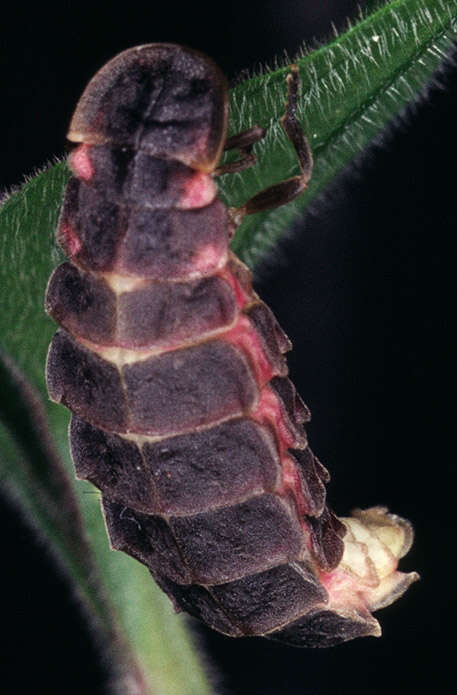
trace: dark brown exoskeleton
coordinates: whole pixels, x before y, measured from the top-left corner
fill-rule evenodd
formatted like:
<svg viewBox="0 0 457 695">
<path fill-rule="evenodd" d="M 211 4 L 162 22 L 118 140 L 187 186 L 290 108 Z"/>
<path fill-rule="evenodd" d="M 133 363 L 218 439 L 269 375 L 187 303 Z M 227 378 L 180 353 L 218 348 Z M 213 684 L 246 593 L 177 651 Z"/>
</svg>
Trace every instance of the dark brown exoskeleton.
<svg viewBox="0 0 457 695">
<path fill-rule="evenodd" d="M 111 545 L 142 561 L 178 609 L 184 609 L 213 628 L 231 636 L 262 635 L 296 646 L 328 646 L 357 636 L 380 633 L 379 625 L 369 612 L 395 600 L 417 576 L 396 571 L 397 561 L 408 549 L 412 538 L 411 525 L 379 507 L 355 513 L 352 518 L 339 521 L 326 505 L 327 472 L 309 449 L 303 425 L 310 415 L 289 379 L 284 353 L 292 346 L 271 312 L 252 290 L 249 270 L 229 251 L 229 240 L 244 215 L 280 205 L 300 195 L 309 180 L 313 159 L 295 115 L 298 84 L 298 68 L 291 66 L 283 126 L 297 153 L 299 174 L 256 195 L 237 210 L 228 210 L 216 196 L 215 175 L 232 172 L 255 163 L 252 146 L 264 133 L 257 126 L 226 141 L 227 93 L 224 77 L 209 59 L 194 51 L 170 44 L 153 44 L 131 49 L 111 60 L 89 83 L 75 111 L 68 138 L 78 144 L 69 159 L 74 175 L 69 182 L 59 224 L 58 240 L 70 259 L 56 269 L 49 282 L 45 307 L 61 326 L 48 351 L 47 378 L 50 397 L 71 409 L 70 444 L 77 475 L 94 483 L 100 490 Z M 218 167 L 222 149 L 240 148 L 241 160 Z"/>
</svg>

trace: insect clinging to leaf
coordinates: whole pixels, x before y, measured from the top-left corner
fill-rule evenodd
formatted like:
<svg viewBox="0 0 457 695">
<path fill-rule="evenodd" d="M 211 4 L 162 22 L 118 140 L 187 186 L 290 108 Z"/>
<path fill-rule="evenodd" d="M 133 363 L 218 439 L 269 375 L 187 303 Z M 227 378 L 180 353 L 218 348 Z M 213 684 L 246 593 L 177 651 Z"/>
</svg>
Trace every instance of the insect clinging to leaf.
<svg viewBox="0 0 457 695">
<path fill-rule="evenodd" d="M 260 192 L 237 208 L 228 208 L 218 199 L 215 178 L 255 165 L 254 145 L 263 137 L 264 129 L 255 126 L 227 140 L 227 88 L 223 75 L 210 59 L 196 51 L 169 44 L 151 44 L 130 49 L 114 58 L 94 76 L 81 97 L 67 135 L 76 146 L 68 159 L 73 175 L 67 187 L 57 237 L 69 259 L 55 270 L 47 286 L 46 309 L 60 325 L 48 351 L 47 378 L 50 397 L 71 409 L 70 444 L 77 475 L 99 487 L 111 545 L 143 562 L 177 609 L 187 611 L 218 631 L 234 637 L 260 635 L 294 646 L 330 646 L 359 636 L 380 634 L 379 624 L 370 613 L 397 599 L 418 576 L 397 571 L 398 559 L 408 551 L 412 541 L 411 524 L 379 507 L 356 511 L 351 518 L 338 519 L 326 504 L 327 471 L 309 448 L 304 425 L 311 416 L 289 379 L 285 354 L 292 346 L 272 313 L 253 290 L 249 269 L 230 251 L 229 242 L 245 216 L 290 202 L 304 191 L 312 173 L 312 155 L 296 115 L 299 85 L 298 68 L 290 66 L 282 126 L 296 153 L 299 173 Z M 240 159 L 220 165 L 223 149 L 240 149 Z"/>
</svg>

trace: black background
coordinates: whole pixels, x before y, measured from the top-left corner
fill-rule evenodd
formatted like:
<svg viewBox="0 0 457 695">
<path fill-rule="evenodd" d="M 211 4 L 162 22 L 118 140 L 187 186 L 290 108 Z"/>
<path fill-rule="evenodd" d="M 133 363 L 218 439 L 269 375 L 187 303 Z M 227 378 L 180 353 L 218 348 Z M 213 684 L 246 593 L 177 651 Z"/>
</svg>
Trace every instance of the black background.
<svg viewBox="0 0 457 695">
<path fill-rule="evenodd" d="M 456 73 L 455 62 L 441 76 L 438 84 L 368 151 L 296 227 L 258 275 L 257 287 L 295 343 L 290 363 L 293 380 L 314 414 L 309 430 L 312 447 L 333 474 L 328 499 L 340 516 L 355 506 L 386 504 L 391 510 L 414 521 L 417 541 L 401 568 L 420 571 L 422 578 L 402 600 L 378 614 L 384 633 L 380 640 L 360 640 L 326 651 L 291 650 L 260 639 L 231 640 L 196 626 L 219 693 L 238 695 L 408 693 L 430 689 L 442 693 L 453 692 L 454 651 L 450 647 L 455 621 L 455 580 L 452 549 L 455 502 L 449 498 L 453 485 L 450 343 L 453 237 L 456 219 Z M 119 5 L 100 3 L 91 8 L 63 2 L 58 10 L 11 8 L 2 29 L 1 189 L 21 183 L 22 177 L 63 151 L 65 131 L 78 96 L 96 69 L 122 49 L 141 43 L 165 41 L 189 44 L 211 55 L 230 77 L 287 49 L 292 56 L 302 41 L 329 36 L 331 21 L 342 28 L 345 15 L 355 16 L 356 4 L 353 0 L 252 2 L 248 0 L 223 6 L 179 2 Z M 102 693 L 104 676 L 91 638 L 67 584 L 11 508 L 3 504 L 0 519 L 3 546 L 2 691 L 10 693 Z"/>
</svg>

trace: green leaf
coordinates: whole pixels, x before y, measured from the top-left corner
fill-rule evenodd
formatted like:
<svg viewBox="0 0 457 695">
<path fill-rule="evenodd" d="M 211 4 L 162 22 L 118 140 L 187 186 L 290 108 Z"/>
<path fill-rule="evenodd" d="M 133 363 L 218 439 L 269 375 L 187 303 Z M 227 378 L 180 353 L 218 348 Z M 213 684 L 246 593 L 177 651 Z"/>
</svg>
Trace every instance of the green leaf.
<svg viewBox="0 0 457 695">
<path fill-rule="evenodd" d="M 337 176 L 414 98 L 427 83 L 456 38 L 457 22 L 457 5 L 451 0 L 395 0 L 386 4 L 325 46 L 296 60 L 299 65 L 302 95 L 299 116 L 314 155 L 314 171 L 308 190 L 294 202 L 282 208 L 245 218 L 234 239 L 233 249 L 251 268 L 270 250 L 291 224 Z M 223 177 L 222 192 L 224 200 L 231 205 L 239 205 L 259 190 L 298 173 L 296 157 L 279 124 L 286 97 L 285 79 L 288 70 L 286 66 L 269 73 L 253 78 L 241 84 L 233 90 L 231 101 L 231 132 L 236 132 L 254 124 L 267 128 L 267 136 L 256 149 L 259 165 L 241 174 Z"/>
<path fill-rule="evenodd" d="M 104 593 L 103 585 L 94 578 L 96 570 L 93 555 L 85 533 L 83 520 L 70 478 L 63 467 L 48 428 L 46 414 L 39 394 L 24 378 L 8 358 L 0 355 L 0 375 L 2 386 L 2 398 L 0 404 L 0 425 L 2 489 L 22 508 L 34 528 L 47 540 L 58 563 L 73 580 L 75 589 L 91 618 L 92 625 L 109 656 L 117 666 L 119 676 L 129 660 L 133 663 L 133 657 L 124 646 L 122 634 Z"/>
<path fill-rule="evenodd" d="M 46 351 L 56 326 L 44 313 L 43 298 L 48 276 L 64 257 L 54 241 L 55 228 L 63 191 L 69 176 L 66 164 L 60 163 L 38 174 L 4 202 L 0 210 L 1 338 L 3 388 L 0 406 L 1 486 L 22 506 L 31 524 L 50 544 L 59 563 L 74 583 L 103 645 L 112 652 L 111 664 L 117 662 L 116 678 L 124 678 L 122 692 L 135 692 L 161 695 L 210 693 L 209 684 L 181 617 L 174 615 L 166 597 L 156 587 L 145 568 L 133 560 L 110 550 L 99 507 L 99 497 L 87 483 L 74 480 L 66 438 L 68 411 L 48 401 L 44 378 Z M 298 58 L 302 92 L 299 115 L 314 151 L 315 169 L 308 191 L 296 201 L 278 210 L 245 218 L 233 242 L 234 249 L 252 268 L 287 230 L 294 217 L 305 209 L 394 117 L 399 114 L 427 82 L 456 35 L 457 6 L 445 0 L 395 0 L 384 5 L 327 45 Z M 285 103 L 287 66 L 243 82 L 232 91 L 232 133 L 256 124 L 269 128 L 266 138 L 256 148 L 259 164 L 243 173 L 221 177 L 221 195 L 231 205 L 239 205 L 258 191 L 298 172 L 296 157 L 279 124 Z"/>
</svg>

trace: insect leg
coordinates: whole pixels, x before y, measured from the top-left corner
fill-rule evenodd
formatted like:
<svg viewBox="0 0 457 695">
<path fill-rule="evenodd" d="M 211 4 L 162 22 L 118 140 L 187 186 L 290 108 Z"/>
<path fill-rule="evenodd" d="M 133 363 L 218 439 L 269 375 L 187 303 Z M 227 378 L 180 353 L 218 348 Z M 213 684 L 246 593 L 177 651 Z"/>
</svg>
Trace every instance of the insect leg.
<svg viewBox="0 0 457 695">
<path fill-rule="evenodd" d="M 257 125 L 246 130 L 236 134 L 227 139 L 224 148 L 224 152 L 233 149 L 238 148 L 242 151 L 260 141 L 264 137 L 266 132 L 264 128 Z"/>
<path fill-rule="evenodd" d="M 282 127 L 293 145 L 297 155 L 301 173 L 298 175 L 264 189 L 249 199 L 239 208 L 231 208 L 231 215 L 235 224 L 239 224 L 245 215 L 279 207 L 295 199 L 305 190 L 310 179 L 313 164 L 312 155 L 306 138 L 296 117 L 298 88 L 299 80 L 298 66 L 293 64 L 287 78 L 288 88 L 288 97 L 285 112 L 281 120 Z"/>
<path fill-rule="evenodd" d="M 214 172 L 213 176 L 218 176 L 229 173 L 235 173 L 243 170 L 251 166 L 256 163 L 257 159 L 256 155 L 252 153 L 252 146 L 264 137 L 266 130 L 258 126 L 254 126 L 227 139 L 224 147 L 224 151 L 238 148 L 242 155 L 241 159 L 219 166 Z"/>
</svg>

